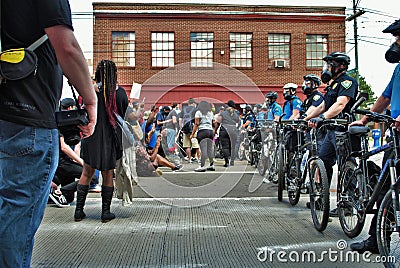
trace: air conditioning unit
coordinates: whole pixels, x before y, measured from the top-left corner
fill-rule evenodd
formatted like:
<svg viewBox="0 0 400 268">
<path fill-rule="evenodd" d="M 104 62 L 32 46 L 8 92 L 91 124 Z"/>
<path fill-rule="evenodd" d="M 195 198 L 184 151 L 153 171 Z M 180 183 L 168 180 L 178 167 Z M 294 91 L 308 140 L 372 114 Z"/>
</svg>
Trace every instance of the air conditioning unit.
<svg viewBox="0 0 400 268">
<path fill-rule="evenodd" d="M 277 68 L 285 68 L 286 66 L 286 61 L 284 60 L 274 60 L 274 67 Z"/>
</svg>

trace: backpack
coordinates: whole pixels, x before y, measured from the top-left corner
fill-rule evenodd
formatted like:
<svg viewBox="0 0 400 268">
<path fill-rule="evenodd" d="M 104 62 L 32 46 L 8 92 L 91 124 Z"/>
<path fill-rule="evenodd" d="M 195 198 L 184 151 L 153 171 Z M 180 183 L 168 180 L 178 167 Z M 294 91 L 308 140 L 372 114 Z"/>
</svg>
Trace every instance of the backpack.
<svg viewBox="0 0 400 268">
<path fill-rule="evenodd" d="M 183 108 L 182 113 L 182 131 L 184 134 L 188 134 L 192 133 L 193 128 L 194 124 L 194 119 L 195 107 L 191 106 L 187 106 Z"/>
</svg>

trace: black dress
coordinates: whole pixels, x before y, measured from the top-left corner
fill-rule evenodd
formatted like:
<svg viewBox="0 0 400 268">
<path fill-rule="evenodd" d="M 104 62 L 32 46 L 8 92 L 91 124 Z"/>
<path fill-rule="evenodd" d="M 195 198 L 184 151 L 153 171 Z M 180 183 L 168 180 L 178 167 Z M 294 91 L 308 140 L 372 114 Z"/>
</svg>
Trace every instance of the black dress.
<svg viewBox="0 0 400 268">
<path fill-rule="evenodd" d="M 114 169 L 116 165 L 116 160 L 122 156 L 122 151 L 118 147 L 116 140 L 116 132 L 112 125 L 110 124 L 106 110 L 103 91 L 96 92 L 98 101 L 97 123 L 93 135 L 82 140 L 81 147 L 81 156 L 85 163 L 94 168 L 102 171 Z"/>
</svg>

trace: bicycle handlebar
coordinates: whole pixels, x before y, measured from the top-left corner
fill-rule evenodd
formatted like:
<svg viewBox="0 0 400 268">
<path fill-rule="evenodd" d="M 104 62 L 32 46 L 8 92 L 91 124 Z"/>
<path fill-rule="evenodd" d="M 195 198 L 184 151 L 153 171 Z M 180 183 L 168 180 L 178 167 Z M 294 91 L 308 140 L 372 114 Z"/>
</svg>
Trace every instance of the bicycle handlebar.
<svg viewBox="0 0 400 268">
<path fill-rule="evenodd" d="M 395 119 L 388 115 L 380 114 L 381 113 L 372 112 L 368 110 L 357 109 L 356 108 L 355 113 L 367 116 L 371 121 L 379 123 L 380 122 L 385 122 L 383 123 L 390 124 L 395 123 Z"/>
</svg>

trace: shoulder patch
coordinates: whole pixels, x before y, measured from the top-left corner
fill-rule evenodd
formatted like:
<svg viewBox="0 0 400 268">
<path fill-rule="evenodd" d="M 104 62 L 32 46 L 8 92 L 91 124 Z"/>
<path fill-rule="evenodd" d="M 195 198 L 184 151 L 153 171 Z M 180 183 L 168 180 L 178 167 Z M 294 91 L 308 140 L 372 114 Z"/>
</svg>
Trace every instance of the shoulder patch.
<svg viewBox="0 0 400 268">
<path fill-rule="evenodd" d="M 314 101 L 318 101 L 321 97 L 320 95 L 315 95 L 313 98 Z"/>
<path fill-rule="evenodd" d="M 352 85 L 352 81 L 350 80 L 344 80 L 346 81 L 342 81 L 341 84 L 345 89 L 349 89 Z"/>
</svg>

